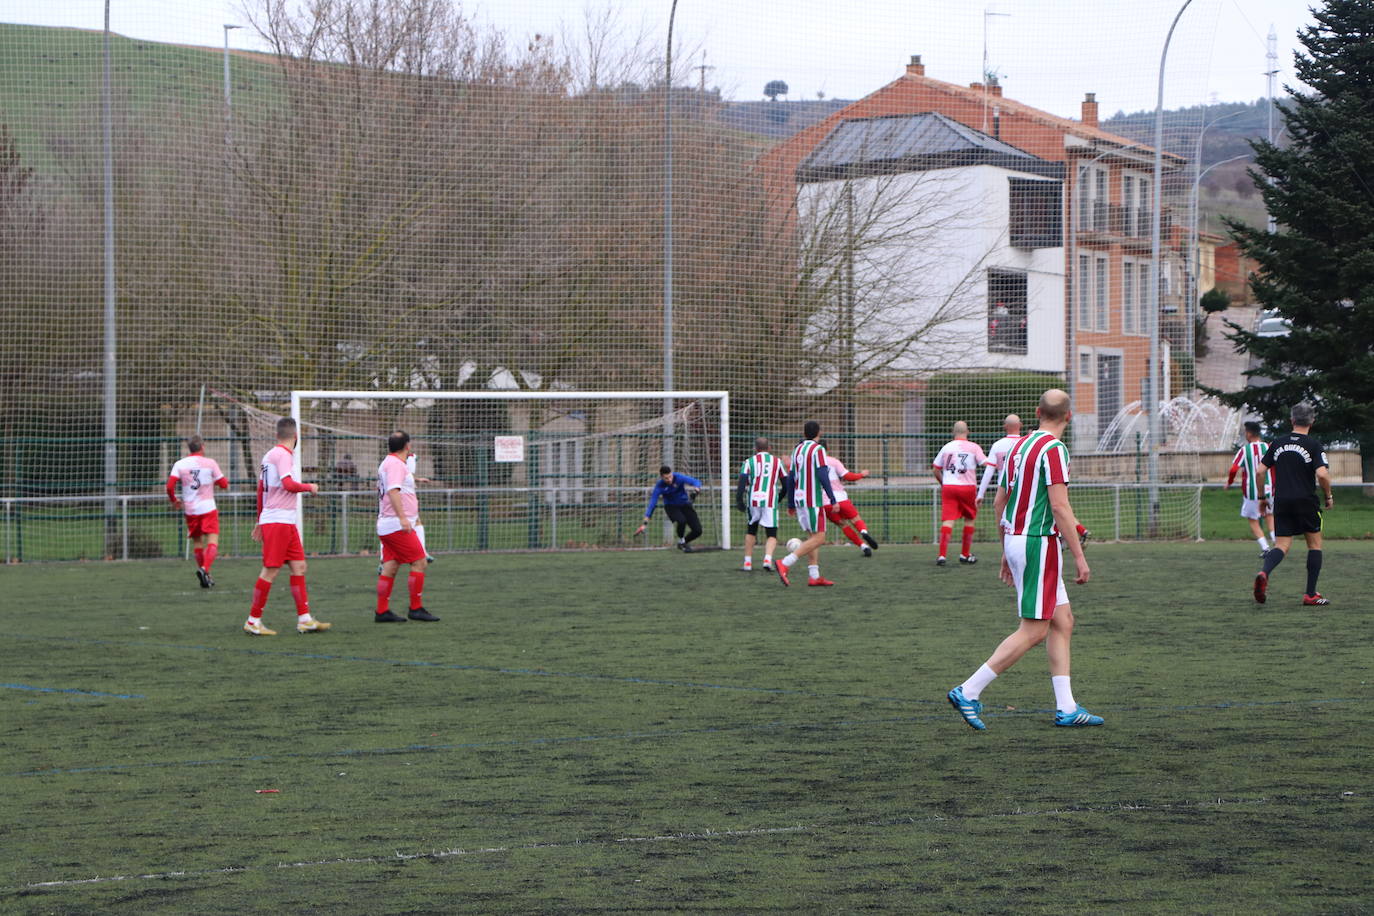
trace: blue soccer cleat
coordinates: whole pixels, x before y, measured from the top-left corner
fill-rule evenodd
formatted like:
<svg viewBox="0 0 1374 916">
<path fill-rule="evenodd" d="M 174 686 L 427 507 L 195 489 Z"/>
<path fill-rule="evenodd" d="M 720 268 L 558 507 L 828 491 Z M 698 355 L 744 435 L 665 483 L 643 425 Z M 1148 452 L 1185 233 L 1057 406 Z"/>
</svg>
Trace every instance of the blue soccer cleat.
<svg viewBox="0 0 1374 916">
<path fill-rule="evenodd" d="M 1103 717 L 1091 713 L 1080 704 L 1073 712 L 1056 712 L 1054 725 L 1064 727 L 1075 727 L 1098 726 L 1105 724 Z"/>
<path fill-rule="evenodd" d="M 980 717 L 982 710 L 982 705 L 979 700 L 966 698 L 961 685 L 954 688 L 946 695 L 951 704 L 960 714 L 969 726 L 977 730 L 982 730 L 987 727 Z"/>
</svg>

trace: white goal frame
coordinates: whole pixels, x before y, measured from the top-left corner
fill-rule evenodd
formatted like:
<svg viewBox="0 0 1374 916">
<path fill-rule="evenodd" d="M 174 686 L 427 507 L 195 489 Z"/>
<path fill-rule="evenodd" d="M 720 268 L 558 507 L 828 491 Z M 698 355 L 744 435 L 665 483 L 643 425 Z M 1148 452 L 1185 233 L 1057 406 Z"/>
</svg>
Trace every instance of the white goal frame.
<svg viewBox="0 0 1374 916">
<path fill-rule="evenodd" d="M 719 473 L 722 549 L 731 550 L 730 505 L 731 486 L 730 461 L 729 392 L 724 390 L 708 391 L 614 391 L 506 391 L 498 390 L 476 391 L 408 390 L 391 391 L 292 390 L 290 416 L 296 421 L 299 437 L 301 426 L 301 405 L 303 400 L 490 400 L 511 401 L 633 400 L 671 401 L 676 400 L 714 400 L 719 402 L 720 418 Z M 304 538 L 303 495 L 297 494 L 297 527 Z M 297 480 L 301 478 L 301 449 L 298 444 L 293 456 Z"/>
</svg>

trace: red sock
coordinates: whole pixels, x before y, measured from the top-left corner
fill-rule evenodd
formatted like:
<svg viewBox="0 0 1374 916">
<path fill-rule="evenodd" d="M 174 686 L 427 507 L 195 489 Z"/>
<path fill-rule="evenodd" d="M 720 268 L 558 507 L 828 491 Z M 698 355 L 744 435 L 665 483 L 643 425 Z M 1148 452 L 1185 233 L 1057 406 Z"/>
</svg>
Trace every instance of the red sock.
<svg viewBox="0 0 1374 916">
<path fill-rule="evenodd" d="M 204 557 L 204 549 L 198 547 L 193 550 L 197 566 L 202 568 L 205 566 Z"/>
<path fill-rule="evenodd" d="M 968 556 L 971 554 L 971 548 L 976 528 L 974 525 L 965 525 L 963 529 L 962 542 L 962 556 Z"/>
<path fill-rule="evenodd" d="M 424 572 L 411 571 L 408 578 L 409 593 L 410 599 L 410 610 L 415 610 L 423 606 L 422 594 L 425 576 Z"/>
<path fill-rule="evenodd" d="M 255 583 L 254 591 L 250 613 L 250 618 L 260 619 L 273 583 L 259 577 Z"/>
<path fill-rule="evenodd" d="M 210 544 L 203 550 L 203 561 L 200 565 L 208 572 L 217 558 L 217 544 Z"/>
<path fill-rule="evenodd" d="M 309 604 L 305 577 L 293 575 L 290 578 L 290 587 L 298 616 L 304 616 L 309 614 Z"/>
<path fill-rule="evenodd" d="M 952 528 L 948 526 L 941 526 L 939 538 L 939 557 L 946 557 L 947 551 L 952 532 Z"/>
<path fill-rule="evenodd" d="M 857 546 L 862 546 L 862 541 L 860 536 L 854 528 L 846 526 L 841 529 L 848 540 Z"/>
<path fill-rule="evenodd" d="M 395 577 L 391 576 L 379 575 L 376 589 L 377 591 L 377 600 L 376 613 L 379 615 L 385 614 L 389 609 L 389 601 L 395 581 Z"/>
</svg>

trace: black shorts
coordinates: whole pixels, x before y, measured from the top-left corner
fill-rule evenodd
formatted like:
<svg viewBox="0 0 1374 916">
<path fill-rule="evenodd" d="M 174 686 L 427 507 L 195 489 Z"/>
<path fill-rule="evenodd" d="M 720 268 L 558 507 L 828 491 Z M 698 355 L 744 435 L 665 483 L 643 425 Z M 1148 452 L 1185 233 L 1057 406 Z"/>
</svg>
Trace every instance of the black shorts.
<svg viewBox="0 0 1374 916">
<path fill-rule="evenodd" d="M 1274 532 L 1275 536 L 1290 537 L 1321 531 L 1322 518 L 1317 496 L 1289 499 L 1276 499 L 1273 504 Z"/>
</svg>

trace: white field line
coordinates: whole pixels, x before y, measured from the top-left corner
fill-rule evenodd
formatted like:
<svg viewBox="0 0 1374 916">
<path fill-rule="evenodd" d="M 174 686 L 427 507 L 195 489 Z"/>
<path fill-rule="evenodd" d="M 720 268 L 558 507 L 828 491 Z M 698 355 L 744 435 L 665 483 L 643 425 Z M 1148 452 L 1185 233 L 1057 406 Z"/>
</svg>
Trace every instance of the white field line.
<svg viewBox="0 0 1374 916">
<path fill-rule="evenodd" d="M 468 848 L 451 848 L 418 853 L 397 852 L 386 856 L 356 856 L 264 865 L 231 866 L 204 870 L 178 870 L 139 874 L 100 876 L 76 879 L 59 879 L 1 887 L 0 891 L 5 893 L 46 888 L 61 888 L 131 881 L 208 877 L 218 875 L 351 864 L 377 865 L 390 861 L 435 860 L 530 851 L 569 849 L 582 847 L 683 842 L 802 833 L 828 834 L 855 828 L 900 826 L 906 824 L 968 821 L 993 818 L 1030 818 L 1091 813 L 1182 810 L 1270 804 L 1268 797 L 1252 798 L 1219 798 L 1196 802 L 1119 802 L 1040 809 L 1022 809 L 972 816 L 912 815 L 879 817 L 824 824 L 805 824 L 732 830 L 683 831 L 679 833 L 622 837 L 605 840 L 586 840 Z M 1304 798 L 1284 797 L 1284 803 L 1338 801 L 1355 793 L 1321 795 Z"/>
</svg>

